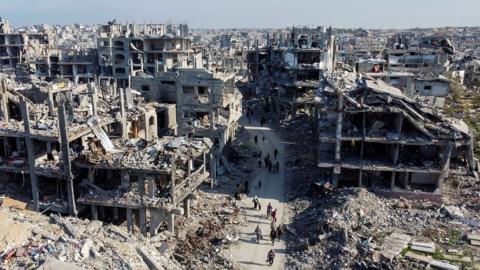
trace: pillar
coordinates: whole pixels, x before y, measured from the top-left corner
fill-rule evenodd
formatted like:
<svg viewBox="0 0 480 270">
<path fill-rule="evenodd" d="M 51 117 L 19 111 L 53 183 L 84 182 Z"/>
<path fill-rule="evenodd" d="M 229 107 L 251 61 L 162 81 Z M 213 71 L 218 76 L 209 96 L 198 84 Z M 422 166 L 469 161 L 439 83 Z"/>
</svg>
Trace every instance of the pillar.
<svg viewBox="0 0 480 270">
<path fill-rule="evenodd" d="M 363 170 L 361 169 L 359 170 L 358 183 L 358 187 L 363 187 Z"/>
<path fill-rule="evenodd" d="M 175 233 L 174 226 L 174 222 L 175 218 L 174 214 L 169 213 L 168 215 L 167 213 L 167 226 L 169 231 L 173 234 Z"/>
<path fill-rule="evenodd" d="M 141 208 L 140 210 L 139 208 L 139 224 L 140 230 L 142 234 L 142 235 L 146 237 L 147 235 L 146 217 L 146 210 L 145 208 Z"/>
<path fill-rule="evenodd" d="M 30 134 L 30 123 L 28 109 L 28 105 L 24 100 L 21 104 L 21 112 L 24 124 L 25 135 L 25 139 L 27 152 L 28 166 L 30 178 L 32 193 L 33 204 L 32 206 L 33 210 L 38 211 L 39 209 L 39 197 L 38 184 L 38 180 L 37 176 L 35 172 L 35 156 L 33 143 Z"/>
<path fill-rule="evenodd" d="M 175 194 L 174 196 L 175 188 L 175 172 L 176 168 L 175 163 L 176 161 L 174 157 L 172 160 L 172 165 L 170 177 L 170 191 L 171 195 L 172 203 L 175 207 Z"/>
<path fill-rule="evenodd" d="M 98 209 L 97 205 L 91 205 L 90 208 L 91 206 L 91 210 L 92 220 L 98 220 Z"/>
<path fill-rule="evenodd" d="M 73 180 L 73 176 L 71 172 L 71 162 L 70 157 L 68 136 L 67 129 L 67 124 L 65 110 L 65 106 L 63 101 L 58 108 L 59 125 L 61 146 L 62 158 L 63 168 L 63 172 L 66 179 L 66 185 L 68 197 L 68 203 L 69 213 L 75 216 L 77 215 L 76 205 L 74 195 Z"/>
<path fill-rule="evenodd" d="M 213 188 L 215 180 L 216 180 L 217 174 L 217 166 L 216 155 L 214 154 L 210 154 L 210 159 L 211 177 L 211 188 Z"/>
<path fill-rule="evenodd" d="M 113 210 L 114 219 L 117 220 L 118 220 L 119 216 L 119 212 L 117 207 L 114 207 Z"/>
<path fill-rule="evenodd" d="M 396 172 L 394 171 L 392 171 L 392 174 L 390 182 L 390 189 L 393 190 L 395 189 L 395 182 Z"/>
<path fill-rule="evenodd" d="M 48 141 L 47 143 L 46 141 L 46 150 L 48 154 L 52 154 L 52 142 Z"/>
<path fill-rule="evenodd" d="M 127 220 L 127 227 L 129 232 L 133 233 L 134 231 L 134 223 L 133 212 L 131 208 L 127 208 L 126 210 Z"/>
<path fill-rule="evenodd" d="M 5 80 L 2 80 L 1 83 L 1 105 L 0 107 L 2 112 L 2 116 L 4 121 L 7 122 L 10 120 L 9 113 L 8 102 L 8 98 L 7 94 L 8 92 L 6 87 Z"/>
<path fill-rule="evenodd" d="M 53 117 L 55 117 L 54 106 L 54 101 L 52 89 L 48 89 L 47 100 L 47 102 L 49 110 L 49 115 Z"/>
<path fill-rule="evenodd" d="M 189 198 L 185 198 L 187 199 L 184 199 L 183 205 L 184 209 L 184 214 L 186 218 L 190 218 L 191 214 L 190 212 L 190 208 L 191 200 Z"/>
<path fill-rule="evenodd" d="M 91 95 L 92 101 L 92 113 L 95 118 L 97 115 L 98 106 L 97 101 L 98 103 L 97 98 L 96 87 L 90 83 L 86 85 Z M 123 114 L 122 115 L 123 117 Z"/>
<path fill-rule="evenodd" d="M 120 88 L 120 97 L 121 115 L 121 119 L 122 135 L 122 139 L 128 139 L 128 129 L 126 119 L 125 104 L 124 97 L 124 93 L 123 88 Z"/>
</svg>

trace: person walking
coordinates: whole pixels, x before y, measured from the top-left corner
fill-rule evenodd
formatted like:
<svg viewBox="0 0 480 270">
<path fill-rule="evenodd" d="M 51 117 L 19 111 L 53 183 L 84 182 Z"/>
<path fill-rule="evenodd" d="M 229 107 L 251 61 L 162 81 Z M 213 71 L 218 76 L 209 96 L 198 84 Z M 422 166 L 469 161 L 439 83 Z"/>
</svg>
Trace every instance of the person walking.
<svg viewBox="0 0 480 270">
<path fill-rule="evenodd" d="M 267 206 L 267 220 L 269 218 L 273 208 L 270 202 Z"/>
<path fill-rule="evenodd" d="M 261 239 L 263 239 L 262 233 L 260 228 L 258 224 L 254 232 L 257 238 L 257 242 L 260 242 Z"/>
<path fill-rule="evenodd" d="M 282 224 L 280 224 L 277 228 L 277 238 L 280 240 L 283 234 Z"/>
<path fill-rule="evenodd" d="M 276 229 L 273 229 L 272 231 L 271 229 L 270 236 L 272 243 L 272 245 L 274 245 L 276 237 L 277 237 L 277 233 Z"/>
<path fill-rule="evenodd" d="M 277 216 L 276 215 L 277 213 L 277 209 L 273 209 L 275 210 L 272 210 L 271 214 L 272 218 L 272 221 L 275 223 L 277 220 Z"/>
<path fill-rule="evenodd" d="M 278 154 L 278 150 L 276 149 L 274 149 L 274 158 L 277 159 Z"/>
<path fill-rule="evenodd" d="M 271 230 L 275 230 L 276 228 L 275 222 L 272 220 L 272 222 L 270 224 Z"/>
<path fill-rule="evenodd" d="M 255 134 L 254 139 L 255 144 L 258 144 L 258 136 L 256 135 Z"/>
<path fill-rule="evenodd" d="M 272 265 L 274 261 L 275 253 L 272 248 L 267 254 L 267 261 L 271 267 L 271 265 Z"/>
<path fill-rule="evenodd" d="M 258 201 L 257 196 L 254 196 L 256 197 L 252 200 L 254 205 L 254 209 L 256 210 L 257 209 Z"/>
<path fill-rule="evenodd" d="M 280 165 L 278 160 L 275 165 L 275 170 L 278 174 L 279 170 Z"/>
<path fill-rule="evenodd" d="M 258 210 L 261 211 L 261 204 L 259 200 L 257 204 L 258 206 Z"/>
</svg>

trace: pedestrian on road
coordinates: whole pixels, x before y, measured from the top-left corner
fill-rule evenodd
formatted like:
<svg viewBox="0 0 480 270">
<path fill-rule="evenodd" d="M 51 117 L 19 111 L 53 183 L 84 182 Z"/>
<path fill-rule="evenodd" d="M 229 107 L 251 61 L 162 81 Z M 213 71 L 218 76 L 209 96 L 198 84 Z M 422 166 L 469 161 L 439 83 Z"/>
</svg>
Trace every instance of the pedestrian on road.
<svg viewBox="0 0 480 270">
<path fill-rule="evenodd" d="M 271 173 L 272 171 L 272 164 L 269 160 L 268 167 L 268 172 Z"/>
<path fill-rule="evenodd" d="M 261 211 L 261 205 L 260 201 L 257 202 L 258 206 L 258 210 Z"/>
<path fill-rule="evenodd" d="M 272 218 L 272 221 L 275 223 L 277 220 L 276 213 L 277 215 L 277 209 L 273 209 L 275 210 L 272 210 L 271 214 Z"/>
<path fill-rule="evenodd" d="M 261 239 L 263 239 L 262 233 L 260 228 L 258 224 L 254 232 L 257 237 L 257 239 L 258 243 Z"/>
<path fill-rule="evenodd" d="M 270 235 L 272 243 L 272 245 L 274 245 L 276 237 L 277 237 L 277 232 L 274 228 L 272 231 L 271 229 Z"/>
<path fill-rule="evenodd" d="M 279 162 L 278 160 L 275 165 L 275 170 L 278 174 L 279 170 L 279 165 L 280 167 Z"/>
<path fill-rule="evenodd" d="M 257 208 L 258 200 L 256 195 L 255 197 L 252 201 L 254 205 L 254 206 L 255 211 Z"/>
<path fill-rule="evenodd" d="M 258 136 L 256 135 L 255 134 L 254 139 L 255 144 L 258 144 Z"/>
<path fill-rule="evenodd" d="M 276 160 L 278 155 L 278 150 L 276 149 L 274 149 L 274 156 Z"/>
<path fill-rule="evenodd" d="M 262 136 L 262 141 L 265 142 L 265 138 L 266 137 Z"/>
<path fill-rule="evenodd" d="M 273 208 L 270 202 L 267 206 L 267 220 L 269 218 Z"/>
<path fill-rule="evenodd" d="M 273 220 L 270 224 L 271 230 L 276 230 L 276 226 L 274 221 Z"/>
<path fill-rule="evenodd" d="M 269 263 L 270 267 L 273 263 L 275 255 L 275 253 L 272 248 L 267 254 L 267 262 Z"/>
<path fill-rule="evenodd" d="M 280 224 L 277 228 L 277 236 L 279 240 L 280 240 L 283 234 L 282 224 Z"/>
<path fill-rule="evenodd" d="M 267 157 L 264 157 L 264 160 L 265 168 L 268 168 L 268 164 L 269 160 Z"/>
</svg>

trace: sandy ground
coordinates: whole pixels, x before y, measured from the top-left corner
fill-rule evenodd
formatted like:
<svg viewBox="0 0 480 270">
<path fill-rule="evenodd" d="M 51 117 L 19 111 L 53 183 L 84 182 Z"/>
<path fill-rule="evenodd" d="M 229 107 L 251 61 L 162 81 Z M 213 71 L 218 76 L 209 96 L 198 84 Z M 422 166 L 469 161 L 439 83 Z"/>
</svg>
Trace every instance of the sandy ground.
<svg viewBox="0 0 480 270">
<path fill-rule="evenodd" d="M 251 125 L 244 123 L 247 130 L 259 138 L 259 145 L 264 157 L 268 151 L 273 160 L 273 152 L 275 148 L 279 151 L 279 155 L 277 159 L 280 163 L 280 172 L 275 174 L 269 172 L 265 169 L 255 168 L 255 178 L 250 180 L 250 193 L 248 197 L 241 201 L 241 205 L 246 211 L 248 226 L 240 228 L 241 234 L 240 243 L 232 249 L 233 258 L 240 269 L 285 269 L 285 244 L 284 240 L 276 241 L 273 246 L 269 236 L 271 220 L 266 219 L 266 208 L 269 202 L 277 211 L 277 224 L 285 224 L 289 223 L 286 204 L 284 158 L 285 152 L 283 143 L 275 131 L 267 127 L 260 127 L 258 123 L 252 121 Z M 266 260 L 267 254 L 270 249 L 274 250 L 276 255 L 273 266 L 269 266 Z M 259 197 L 262 207 L 261 211 L 254 210 L 252 200 L 255 195 Z M 264 239 L 257 243 L 256 237 L 254 231 L 258 223 L 260 226 Z M 258 188 L 258 181 L 262 182 L 261 188 Z M 261 141 L 264 135 L 265 141 Z"/>
</svg>

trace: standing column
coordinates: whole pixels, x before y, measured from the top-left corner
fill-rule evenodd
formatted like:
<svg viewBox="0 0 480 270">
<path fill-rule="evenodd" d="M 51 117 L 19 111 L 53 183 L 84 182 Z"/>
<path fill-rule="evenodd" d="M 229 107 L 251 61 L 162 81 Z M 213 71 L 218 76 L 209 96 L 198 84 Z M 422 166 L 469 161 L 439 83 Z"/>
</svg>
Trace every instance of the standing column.
<svg viewBox="0 0 480 270">
<path fill-rule="evenodd" d="M 128 139 L 128 132 L 126 118 L 124 95 L 124 93 L 123 88 L 120 88 L 120 97 L 121 115 L 121 119 L 122 135 L 122 139 Z"/>
<path fill-rule="evenodd" d="M 28 105 L 24 100 L 21 104 L 21 112 L 24 124 L 25 135 L 25 139 L 27 151 L 28 166 L 29 170 L 33 202 L 33 209 L 37 212 L 39 209 L 39 199 L 38 184 L 38 180 L 35 171 L 35 160 L 33 143 L 31 138 L 30 129 L 30 123 L 28 109 Z"/>
<path fill-rule="evenodd" d="M 174 214 L 170 213 L 168 213 L 167 216 L 167 226 L 169 231 L 173 234 L 175 233 L 174 226 L 174 222 L 175 218 Z"/>
<path fill-rule="evenodd" d="M 189 198 L 185 198 L 187 199 L 184 199 L 183 205 L 184 209 L 184 214 L 186 218 L 190 218 L 191 214 L 190 212 L 190 208 L 191 200 Z"/>
<path fill-rule="evenodd" d="M 49 114 L 51 117 L 55 117 L 54 110 L 54 101 L 52 89 L 48 89 L 47 100 L 47 102 L 49 110 Z"/>
<path fill-rule="evenodd" d="M 146 207 L 145 209 L 142 205 L 139 210 L 139 224 L 142 235 L 147 236 L 146 217 Z M 145 194 L 145 177 L 143 174 L 138 176 L 137 188 L 140 196 L 146 195 Z"/>
<path fill-rule="evenodd" d="M 90 83 L 86 85 L 91 95 L 92 101 L 92 113 L 95 118 L 97 115 L 97 111 L 98 107 L 97 102 L 97 98 L 96 87 Z M 123 114 L 122 115 L 123 117 Z"/>
<path fill-rule="evenodd" d="M 127 208 L 126 210 L 127 220 L 127 227 L 129 232 L 133 233 L 134 231 L 134 223 L 133 212 L 131 208 Z"/>
<path fill-rule="evenodd" d="M 66 183 L 68 198 L 68 205 L 70 214 L 76 216 L 77 214 L 76 206 L 75 202 L 74 193 L 73 180 L 73 176 L 71 172 L 71 164 L 69 148 L 69 144 L 67 130 L 67 126 L 65 110 L 65 106 L 62 101 L 59 107 L 58 106 L 60 136 L 63 165 L 64 175 L 66 178 Z"/>
<path fill-rule="evenodd" d="M 6 87 L 5 80 L 2 80 L 1 83 L 1 106 L 2 116 L 4 121 L 7 122 L 10 120 L 9 113 L 8 102 L 8 98 L 7 94 L 8 92 Z"/>
</svg>

